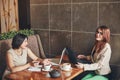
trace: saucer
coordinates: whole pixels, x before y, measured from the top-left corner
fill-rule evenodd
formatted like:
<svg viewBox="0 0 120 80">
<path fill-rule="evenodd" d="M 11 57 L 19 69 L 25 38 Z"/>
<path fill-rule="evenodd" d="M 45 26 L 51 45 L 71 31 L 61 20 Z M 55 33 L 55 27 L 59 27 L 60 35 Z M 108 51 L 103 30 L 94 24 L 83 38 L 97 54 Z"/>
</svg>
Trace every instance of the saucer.
<svg viewBox="0 0 120 80">
<path fill-rule="evenodd" d="M 51 68 L 50 70 L 46 70 L 43 68 L 42 67 L 42 71 L 50 71 L 54 69 Z"/>
<path fill-rule="evenodd" d="M 39 66 L 35 66 L 41 68 L 42 68 L 42 65 L 37 65 Z"/>
<path fill-rule="evenodd" d="M 28 70 L 31 71 L 41 71 L 41 68 L 39 67 L 29 67 Z"/>
<path fill-rule="evenodd" d="M 72 66 L 70 69 L 65 69 L 61 68 L 61 70 L 66 71 L 71 71 L 72 70 Z"/>
</svg>

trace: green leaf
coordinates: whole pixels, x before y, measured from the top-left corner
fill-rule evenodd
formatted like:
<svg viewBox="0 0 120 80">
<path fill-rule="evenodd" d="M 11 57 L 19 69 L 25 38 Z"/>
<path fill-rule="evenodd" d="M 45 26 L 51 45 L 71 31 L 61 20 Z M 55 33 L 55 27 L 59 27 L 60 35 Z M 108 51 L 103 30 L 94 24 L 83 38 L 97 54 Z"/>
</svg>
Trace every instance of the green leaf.
<svg viewBox="0 0 120 80">
<path fill-rule="evenodd" d="M 34 35 L 34 31 L 30 29 L 23 29 L 25 30 L 13 31 L 12 31 L 5 33 L 0 34 L 0 40 L 10 39 L 14 37 L 16 34 L 20 33 L 28 36 L 33 35 Z"/>
</svg>

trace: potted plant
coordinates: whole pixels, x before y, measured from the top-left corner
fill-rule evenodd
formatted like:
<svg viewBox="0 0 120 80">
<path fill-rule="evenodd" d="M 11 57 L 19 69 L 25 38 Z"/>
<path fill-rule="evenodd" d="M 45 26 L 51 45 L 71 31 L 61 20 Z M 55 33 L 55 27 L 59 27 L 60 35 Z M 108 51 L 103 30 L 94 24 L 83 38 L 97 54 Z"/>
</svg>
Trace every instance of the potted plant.
<svg viewBox="0 0 120 80">
<path fill-rule="evenodd" d="M 14 37 L 16 34 L 21 33 L 28 36 L 33 35 L 34 35 L 34 31 L 30 29 L 23 29 L 25 30 L 13 31 L 12 31 L 5 33 L 0 34 L 0 40 L 10 39 Z"/>
</svg>

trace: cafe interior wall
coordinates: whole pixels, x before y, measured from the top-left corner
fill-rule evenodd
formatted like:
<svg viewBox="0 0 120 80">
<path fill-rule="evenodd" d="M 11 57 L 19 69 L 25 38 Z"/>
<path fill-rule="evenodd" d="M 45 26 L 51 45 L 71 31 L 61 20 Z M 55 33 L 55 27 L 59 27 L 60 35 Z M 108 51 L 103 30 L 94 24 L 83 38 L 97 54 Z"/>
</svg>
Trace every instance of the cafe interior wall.
<svg viewBox="0 0 120 80">
<path fill-rule="evenodd" d="M 110 42 L 112 50 L 112 55 L 110 63 L 120 65 L 119 59 L 120 57 L 120 44 L 119 46 L 120 38 L 120 0 L 30 0 L 30 11 L 31 29 L 32 29 L 36 31 L 36 33 L 40 35 L 45 53 L 51 55 L 60 55 L 63 48 L 66 47 L 71 47 L 72 50 L 77 54 L 81 53 L 86 55 L 90 54 L 92 47 L 94 43 L 94 37 L 96 28 L 101 25 L 105 25 L 109 27 L 110 27 L 111 31 L 111 42 Z"/>
</svg>

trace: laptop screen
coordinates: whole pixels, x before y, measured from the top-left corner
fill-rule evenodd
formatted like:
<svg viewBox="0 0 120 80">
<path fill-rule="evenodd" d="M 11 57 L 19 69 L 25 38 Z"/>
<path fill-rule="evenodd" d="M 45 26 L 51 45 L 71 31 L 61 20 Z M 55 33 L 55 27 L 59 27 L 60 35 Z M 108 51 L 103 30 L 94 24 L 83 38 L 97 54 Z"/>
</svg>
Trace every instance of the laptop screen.
<svg viewBox="0 0 120 80">
<path fill-rule="evenodd" d="M 62 52 L 61 57 L 59 62 L 59 66 L 61 64 L 63 57 L 64 54 L 66 50 L 66 48 L 64 48 Z"/>
<path fill-rule="evenodd" d="M 69 48 L 67 48 L 66 51 L 67 54 L 70 62 L 73 64 L 77 64 L 77 62 L 78 62 L 76 57 L 73 51 Z"/>
<path fill-rule="evenodd" d="M 64 54 L 66 50 L 66 48 L 64 48 L 62 52 L 61 56 L 59 60 L 53 59 L 51 63 L 53 65 L 60 65 L 62 61 Z"/>
</svg>

